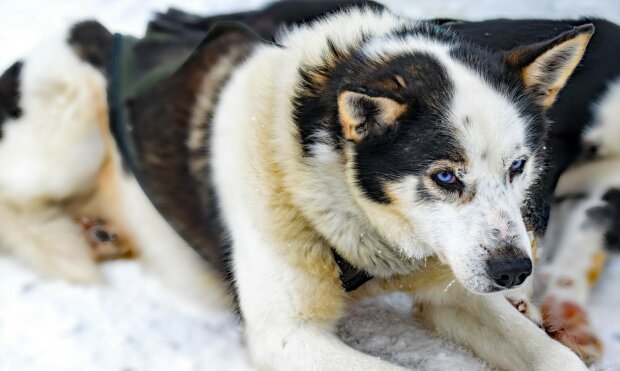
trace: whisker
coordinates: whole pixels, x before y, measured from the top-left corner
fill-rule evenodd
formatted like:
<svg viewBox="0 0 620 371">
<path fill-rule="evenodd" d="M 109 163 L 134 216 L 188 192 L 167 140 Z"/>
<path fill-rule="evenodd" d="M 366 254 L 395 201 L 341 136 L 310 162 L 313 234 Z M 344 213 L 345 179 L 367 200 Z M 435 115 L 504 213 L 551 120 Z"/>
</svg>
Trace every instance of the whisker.
<svg viewBox="0 0 620 371">
<path fill-rule="evenodd" d="M 446 287 L 444 290 L 444 293 L 446 293 L 449 288 L 456 282 L 456 279 L 453 279 Z"/>
</svg>

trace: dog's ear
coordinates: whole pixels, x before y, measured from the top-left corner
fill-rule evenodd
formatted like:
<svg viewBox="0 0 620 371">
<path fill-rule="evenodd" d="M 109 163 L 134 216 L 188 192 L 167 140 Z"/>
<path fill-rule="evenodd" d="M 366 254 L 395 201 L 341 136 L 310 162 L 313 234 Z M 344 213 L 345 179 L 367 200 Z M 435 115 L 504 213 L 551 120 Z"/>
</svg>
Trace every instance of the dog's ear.
<svg viewBox="0 0 620 371">
<path fill-rule="evenodd" d="M 505 61 L 512 67 L 517 69 L 524 84 L 536 98 L 538 104 L 544 109 L 549 108 L 554 102 L 558 93 L 564 86 L 584 55 L 587 46 L 594 32 L 594 27 L 591 23 L 574 28 L 550 40 L 514 49 L 505 53 Z"/>
<path fill-rule="evenodd" d="M 398 119 L 406 110 L 406 104 L 398 102 L 391 98 L 379 95 L 370 94 L 364 89 L 347 90 L 340 91 L 338 98 L 338 113 L 343 132 L 345 139 L 358 143 L 364 139 L 372 135 L 379 135 L 385 132 L 386 129 L 395 124 Z"/>
</svg>

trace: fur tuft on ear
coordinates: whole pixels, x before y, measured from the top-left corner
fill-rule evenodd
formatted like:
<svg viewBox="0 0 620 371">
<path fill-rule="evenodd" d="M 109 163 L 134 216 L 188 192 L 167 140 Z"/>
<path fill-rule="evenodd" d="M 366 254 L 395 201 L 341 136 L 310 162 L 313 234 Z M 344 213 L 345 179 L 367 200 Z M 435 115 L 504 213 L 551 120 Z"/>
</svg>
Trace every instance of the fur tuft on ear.
<svg viewBox="0 0 620 371">
<path fill-rule="evenodd" d="M 562 34 L 550 40 L 514 49 L 506 53 L 505 60 L 511 66 L 519 70 L 522 81 L 536 98 L 539 105 L 544 109 L 548 109 L 554 102 L 558 93 L 564 86 L 581 60 L 588 44 L 594 32 L 594 26 L 590 24 L 585 24 Z"/>
<path fill-rule="evenodd" d="M 390 126 L 396 123 L 398 119 L 406 110 L 406 104 L 398 102 L 390 98 L 381 96 L 372 96 L 365 93 L 346 90 L 341 92 L 338 98 L 338 112 L 345 139 L 358 143 L 370 135 L 380 135 Z"/>
</svg>

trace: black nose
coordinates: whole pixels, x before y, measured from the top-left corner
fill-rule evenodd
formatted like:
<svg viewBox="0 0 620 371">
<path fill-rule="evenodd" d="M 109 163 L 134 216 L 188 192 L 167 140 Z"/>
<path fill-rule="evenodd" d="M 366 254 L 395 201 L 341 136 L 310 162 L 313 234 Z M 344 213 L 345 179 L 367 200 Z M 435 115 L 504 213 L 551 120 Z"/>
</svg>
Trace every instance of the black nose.
<svg viewBox="0 0 620 371">
<path fill-rule="evenodd" d="M 522 284 L 531 273 L 532 269 L 532 261 L 526 256 L 509 258 L 505 257 L 492 258 L 487 262 L 489 275 L 495 282 L 495 283 L 504 288 L 510 288 Z"/>
</svg>

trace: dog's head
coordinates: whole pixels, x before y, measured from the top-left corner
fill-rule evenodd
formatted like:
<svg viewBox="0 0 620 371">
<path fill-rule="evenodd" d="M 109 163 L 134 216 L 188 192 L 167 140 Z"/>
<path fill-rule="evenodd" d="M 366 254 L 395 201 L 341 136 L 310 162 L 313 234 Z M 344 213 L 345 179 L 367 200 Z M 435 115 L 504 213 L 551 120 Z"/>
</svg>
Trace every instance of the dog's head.
<svg viewBox="0 0 620 371">
<path fill-rule="evenodd" d="M 106 83 L 102 73 L 85 60 L 71 38 L 77 34 L 73 31 L 42 43 L 29 55 L 6 70 L 0 77 L 0 169 L 0 195 L 14 200 L 37 198 L 63 198 L 73 194 L 92 182 L 104 156 L 102 132 L 107 124 Z"/>
<path fill-rule="evenodd" d="M 544 42 L 497 54 L 456 40 L 450 35 L 435 32 L 431 29 L 401 30 L 370 39 L 356 52 L 329 75 L 335 91 L 334 121 L 338 124 L 331 136 L 345 163 L 347 185 L 376 231 L 405 257 L 412 258 L 434 254 L 451 267 L 457 279 L 472 292 L 487 293 L 518 286 L 529 276 L 532 268 L 532 250 L 521 211 L 528 194 L 528 190 L 542 170 L 541 156 L 547 122 L 544 115 L 579 62 L 593 33 L 593 26 L 586 25 Z M 304 144 L 312 148 L 312 140 L 326 142 L 319 135 Z"/>
</svg>

